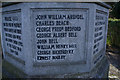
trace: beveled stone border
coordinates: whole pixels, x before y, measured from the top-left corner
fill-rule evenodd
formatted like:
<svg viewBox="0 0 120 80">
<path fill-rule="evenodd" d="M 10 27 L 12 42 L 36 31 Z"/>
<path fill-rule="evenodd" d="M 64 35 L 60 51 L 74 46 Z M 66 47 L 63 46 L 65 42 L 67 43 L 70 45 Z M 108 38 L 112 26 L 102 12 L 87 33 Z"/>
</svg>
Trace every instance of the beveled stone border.
<svg viewBox="0 0 120 80">
<path fill-rule="evenodd" d="M 24 65 L 25 65 L 25 61 L 21 59 L 17 58 L 11 54 L 7 52 L 5 52 L 5 54 L 15 60 Z"/>
</svg>

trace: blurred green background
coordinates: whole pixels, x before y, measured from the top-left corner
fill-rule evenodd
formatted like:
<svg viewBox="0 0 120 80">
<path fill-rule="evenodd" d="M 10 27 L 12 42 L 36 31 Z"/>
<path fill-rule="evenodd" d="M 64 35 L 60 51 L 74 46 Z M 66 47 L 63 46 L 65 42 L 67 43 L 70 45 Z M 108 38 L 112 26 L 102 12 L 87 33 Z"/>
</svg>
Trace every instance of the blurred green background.
<svg viewBox="0 0 120 80">
<path fill-rule="evenodd" d="M 106 4 L 109 4 L 112 8 L 110 10 L 108 24 L 108 29 L 107 42 L 107 46 L 110 46 L 118 48 L 120 51 L 120 1 L 118 2 L 110 2 Z"/>
<path fill-rule="evenodd" d="M 109 46 L 112 46 L 120 48 L 120 19 L 115 19 L 109 18 L 108 22 L 109 20 L 108 29 L 107 42 L 108 47 Z"/>
</svg>

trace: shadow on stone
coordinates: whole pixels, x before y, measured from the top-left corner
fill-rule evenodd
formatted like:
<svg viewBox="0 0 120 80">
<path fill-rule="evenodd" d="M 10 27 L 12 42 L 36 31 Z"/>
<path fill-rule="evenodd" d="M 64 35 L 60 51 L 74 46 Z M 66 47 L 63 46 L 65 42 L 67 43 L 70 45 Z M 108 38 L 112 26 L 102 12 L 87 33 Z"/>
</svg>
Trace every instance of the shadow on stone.
<svg viewBox="0 0 120 80">
<path fill-rule="evenodd" d="M 120 59 L 120 55 L 119 54 L 115 54 L 110 52 L 107 52 L 107 56 L 109 60 L 109 62 L 119 70 L 120 70 L 120 63 L 119 65 Z"/>
</svg>

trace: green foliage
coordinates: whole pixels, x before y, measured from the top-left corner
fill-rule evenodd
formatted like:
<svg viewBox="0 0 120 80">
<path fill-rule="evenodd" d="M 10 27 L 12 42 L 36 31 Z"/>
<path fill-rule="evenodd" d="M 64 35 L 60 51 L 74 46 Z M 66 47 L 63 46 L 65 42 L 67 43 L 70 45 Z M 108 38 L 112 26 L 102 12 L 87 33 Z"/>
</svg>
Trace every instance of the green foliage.
<svg viewBox="0 0 120 80">
<path fill-rule="evenodd" d="M 120 19 L 115 19 L 109 18 L 109 20 L 108 18 L 109 22 L 113 22 L 114 24 L 115 20 L 117 22 L 118 21 L 119 23 Z"/>
<path fill-rule="evenodd" d="M 110 14 L 115 18 L 120 19 L 120 0 L 119 2 L 115 3 L 111 13 Z"/>
<path fill-rule="evenodd" d="M 113 45 L 119 47 L 120 47 L 120 19 L 111 19 L 110 17 L 109 21 L 108 28 L 107 43 L 109 45 Z"/>
</svg>

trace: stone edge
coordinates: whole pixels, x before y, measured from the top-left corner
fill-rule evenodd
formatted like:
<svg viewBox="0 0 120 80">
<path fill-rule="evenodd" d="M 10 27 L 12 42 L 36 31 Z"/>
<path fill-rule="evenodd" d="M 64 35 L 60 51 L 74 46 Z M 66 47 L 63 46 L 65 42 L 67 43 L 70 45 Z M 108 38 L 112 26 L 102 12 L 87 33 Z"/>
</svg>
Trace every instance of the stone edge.
<svg viewBox="0 0 120 80">
<path fill-rule="evenodd" d="M 21 2 L 3 2 L 2 5 L 2 7 L 4 7 L 16 4 L 23 3 Z M 111 6 L 103 2 L 92 2 L 95 3 L 104 7 L 109 8 L 107 9 L 113 8 Z M 57 2 L 61 2 L 63 1 L 59 1 Z M 89 2 L 84 2 L 87 3 Z M 78 3 L 80 3 L 79 1 Z M 66 3 L 66 2 L 65 1 L 65 3 Z M 75 3 L 76 3 L 76 2 L 75 1 Z M 90 1 L 90 3 L 91 3 L 91 2 Z"/>
</svg>

